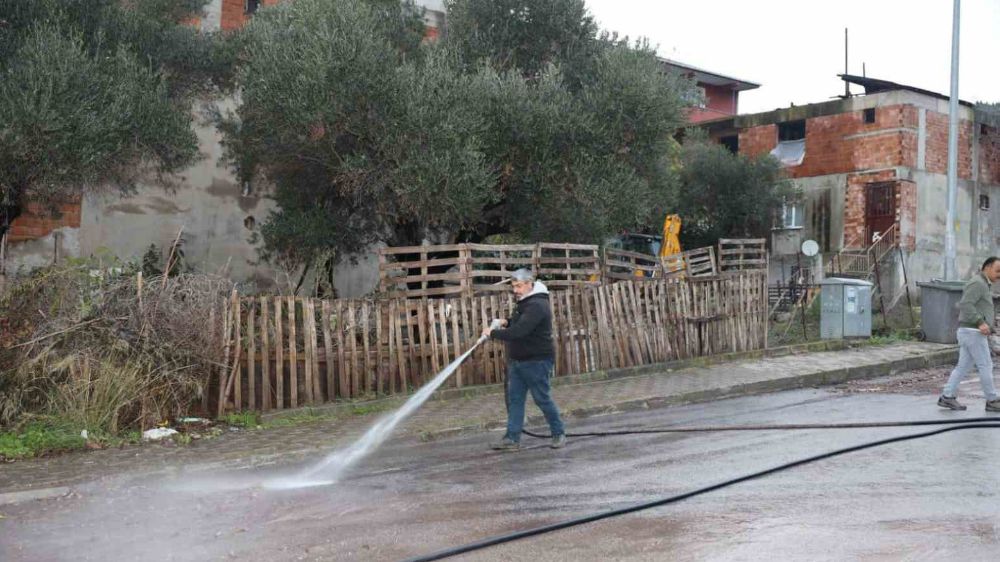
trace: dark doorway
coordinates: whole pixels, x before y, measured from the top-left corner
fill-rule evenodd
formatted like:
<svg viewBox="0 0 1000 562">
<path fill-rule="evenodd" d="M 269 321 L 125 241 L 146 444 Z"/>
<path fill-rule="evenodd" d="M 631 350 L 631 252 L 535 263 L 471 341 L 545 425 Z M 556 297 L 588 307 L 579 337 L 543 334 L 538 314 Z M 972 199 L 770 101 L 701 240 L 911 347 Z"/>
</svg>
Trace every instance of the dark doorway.
<svg viewBox="0 0 1000 562">
<path fill-rule="evenodd" d="M 896 182 L 879 182 L 867 184 L 866 189 L 865 203 L 866 207 L 865 214 L 865 247 L 870 246 L 875 236 L 885 232 L 895 224 L 896 216 Z"/>
</svg>

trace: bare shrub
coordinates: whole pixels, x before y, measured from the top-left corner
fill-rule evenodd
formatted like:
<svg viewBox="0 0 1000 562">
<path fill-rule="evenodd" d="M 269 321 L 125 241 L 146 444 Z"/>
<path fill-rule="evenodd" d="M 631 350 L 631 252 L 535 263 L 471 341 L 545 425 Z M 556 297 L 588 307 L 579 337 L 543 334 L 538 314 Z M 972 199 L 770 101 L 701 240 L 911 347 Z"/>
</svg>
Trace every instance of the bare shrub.
<svg viewBox="0 0 1000 562">
<path fill-rule="evenodd" d="M 147 426 L 160 420 L 183 415 L 206 393 L 211 374 L 218 368 L 222 354 L 222 335 L 218 327 L 226 299 L 234 287 L 229 280 L 205 275 L 143 278 L 134 272 L 76 264 L 72 266 L 49 268 L 17 283 L 0 301 L 0 316 L 7 319 L 5 333 L 0 339 L 0 424 L 11 425 L 27 414 L 48 413 L 70 418 L 90 427 L 114 431 L 128 427 Z"/>
</svg>

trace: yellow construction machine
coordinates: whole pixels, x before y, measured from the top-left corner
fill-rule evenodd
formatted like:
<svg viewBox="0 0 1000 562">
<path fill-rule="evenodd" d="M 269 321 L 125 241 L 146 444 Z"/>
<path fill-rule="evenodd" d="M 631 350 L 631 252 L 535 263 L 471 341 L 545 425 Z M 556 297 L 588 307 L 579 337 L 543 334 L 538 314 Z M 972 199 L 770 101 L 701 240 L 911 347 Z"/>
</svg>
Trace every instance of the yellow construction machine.
<svg viewBox="0 0 1000 562">
<path fill-rule="evenodd" d="M 654 255 L 662 259 L 682 252 L 679 236 L 682 222 L 680 216 L 675 214 L 670 214 L 665 217 L 661 236 L 643 234 L 625 233 L 615 237 L 607 243 L 610 247 L 649 255 Z M 644 276 L 644 272 L 636 269 L 635 276 Z"/>
</svg>

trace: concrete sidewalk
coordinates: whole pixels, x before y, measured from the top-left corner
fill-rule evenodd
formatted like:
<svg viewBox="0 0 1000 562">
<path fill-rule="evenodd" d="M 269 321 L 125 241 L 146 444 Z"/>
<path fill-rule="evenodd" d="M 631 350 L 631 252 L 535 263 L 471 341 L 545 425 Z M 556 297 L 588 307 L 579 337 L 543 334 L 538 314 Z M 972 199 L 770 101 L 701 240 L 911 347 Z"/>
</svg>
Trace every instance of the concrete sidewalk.
<svg viewBox="0 0 1000 562">
<path fill-rule="evenodd" d="M 876 377 L 954 362 L 957 357 L 957 347 L 915 341 L 882 346 L 844 347 L 830 351 L 814 351 L 817 345 L 783 348 L 733 357 L 727 362 L 709 364 L 703 359 L 674 364 L 643 367 L 559 378 L 553 393 L 572 431 L 572 420 L 584 417 L 806 387 L 836 384 L 855 379 Z M 288 463 L 312 456 L 358 436 L 376 419 L 376 415 L 348 415 L 288 427 L 232 431 L 217 439 L 172 447 L 158 444 L 76 453 L 0 465 L 0 504 L 68 494 L 72 486 L 108 477 L 184 473 Z M 504 427 L 505 411 L 500 385 L 490 387 L 444 390 L 437 399 L 429 401 L 397 431 L 397 438 L 434 438 L 462 432 Z M 402 399 L 390 399 L 359 406 L 367 411 L 382 410 L 401 404 Z M 529 405 L 529 425 L 542 421 L 535 406 Z M 357 411 L 359 404 L 323 408 L 334 414 L 338 408 Z"/>
</svg>

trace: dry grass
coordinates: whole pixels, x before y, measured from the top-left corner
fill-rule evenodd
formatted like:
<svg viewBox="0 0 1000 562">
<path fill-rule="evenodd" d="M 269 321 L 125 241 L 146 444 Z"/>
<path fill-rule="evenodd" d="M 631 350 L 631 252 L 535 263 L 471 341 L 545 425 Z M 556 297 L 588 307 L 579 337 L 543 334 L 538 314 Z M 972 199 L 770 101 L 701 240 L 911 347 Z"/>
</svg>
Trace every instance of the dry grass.
<svg viewBox="0 0 1000 562">
<path fill-rule="evenodd" d="M 88 428 L 113 431 L 136 427 L 147 427 L 161 420 L 182 415 L 206 392 L 212 371 L 217 368 L 222 348 L 221 334 L 215 321 L 233 284 L 225 279 L 202 275 L 142 279 L 136 274 L 98 269 L 89 264 L 47 269 L 17 283 L 0 301 L 0 316 L 7 320 L 0 344 L 0 425 L 13 425 L 33 414 L 49 414 L 72 420 Z"/>
</svg>

